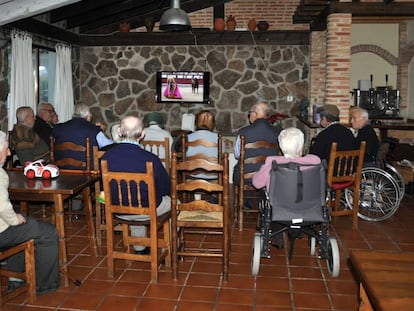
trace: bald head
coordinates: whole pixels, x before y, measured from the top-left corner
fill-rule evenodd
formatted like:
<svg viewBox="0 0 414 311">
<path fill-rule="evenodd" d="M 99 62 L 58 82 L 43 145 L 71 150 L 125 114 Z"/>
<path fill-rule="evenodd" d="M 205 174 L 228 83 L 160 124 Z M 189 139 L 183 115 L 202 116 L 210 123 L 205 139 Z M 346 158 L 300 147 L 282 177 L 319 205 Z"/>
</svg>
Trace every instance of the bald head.
<svg viewBox="0 0 414 311">
<path fill-rule="evenodd" d="M 260 102 L 259 102 L 254 105 L 253 105 L 249 111 L 249 117 L 250 123 L 253 123 L 255 120 L 260 119 L 267 118 L 269 113 L 269 109 L 266 103 Z"/>
<path fill-rule="evenodd" d="M 143 137 L 145 133 L 144 134 L 143 127 L 143 123 L 142 119 L 139 118 L 134 116 L 125 116 L 121 121 L 119 131 L 120 140 L 123 141 L 135 141 L 139 142 Z"/>
</svg>

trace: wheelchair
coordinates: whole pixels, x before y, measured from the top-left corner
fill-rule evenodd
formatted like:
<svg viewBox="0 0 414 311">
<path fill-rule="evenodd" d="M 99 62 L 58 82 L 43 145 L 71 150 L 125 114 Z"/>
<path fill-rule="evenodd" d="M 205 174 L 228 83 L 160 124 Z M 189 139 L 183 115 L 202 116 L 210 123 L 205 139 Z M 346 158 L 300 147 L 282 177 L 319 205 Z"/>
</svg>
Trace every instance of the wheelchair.
<svg viewBox="0 0 414 311">
<path fill-rule="evenodd" d="M 390 141 L 385 141 L 380 144 L 379 152 L 376 159 L 377 167 L 363 167 L 361 174 L 360 197 L 358 216 L 362 219 L 369 221 L 381 221 L 390 218 L 398 209 L 405 192 L 405 182 L 399 171 L 386 161 L 386 156 L 390 147 Z M 345 203 L 350 210 L 353 205 L 353 195 L 352 190 L 346 189 L 344 192 L 345 199 Z"/>
<path fill-rule="evenodd" d="M 255 233 L 253 241 L 253 254 L 251 263 L 252 275 L 256 276 L 259 272 L 261 258 L 270 258 L 271 238 L 288 231 L 289 241 L 289 260 L 292 257 L 295 239 L 303 235 L 308 237 L 310 252 L 312 256 L 317 254 L 319 259 L 326 259 L 329 273 L 333 277 L 338 277 L 340 269 L 340 259 L 338 243 L 335 237 L 329 236 L 328 209 L 326 203 L 326 165 L 322 163 L 318 165 L 305 165 L 292 162 L 287 164 L 279 164 L 273 160 L 270 175 L 270 186 L 268 192 L 264 190 L 264 195 L 259 204 L 259 231 Z M 271 223 L 277 224 L 281 228 L 272 232 Z"/>
</svg>

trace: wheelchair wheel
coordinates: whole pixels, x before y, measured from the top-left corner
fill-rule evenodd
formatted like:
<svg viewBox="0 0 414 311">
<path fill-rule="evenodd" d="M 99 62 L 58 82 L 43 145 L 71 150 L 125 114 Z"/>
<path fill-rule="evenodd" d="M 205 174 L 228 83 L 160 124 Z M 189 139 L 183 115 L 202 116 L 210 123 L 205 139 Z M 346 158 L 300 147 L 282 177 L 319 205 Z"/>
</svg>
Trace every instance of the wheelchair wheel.
<svg viewBox="0 0 414 311">
<path fill-rule="evenodd" d="M 403 197 L 405 192 L 405 183 L 404 179 L 400 173 L 396 168 L 391 165 L 387 163 L 385 167 L 385 171 L 391 175 L 394 179 L 399 187 L 399 197 L 400 201 Z"/>
<path fill-rule="evenodd" d="M 310 237 L 309 240 L 310 251 L 310 255 L 314 256 L 316 253 L 316 238 L 314 237 Z"/>
<path fill-rule="evenodd" d="M 328 270 L 330 274 L 332 277 L 336 277 L 339 275 L 340 269 L 340 260 L 339 249 L 336 238 L 332 237 L 331 236 L 328 240 L 328 255 L 327 262 Z"/>
<path fill-rule="evenodd" d="M 256 232 L 253 239 L 253 251 L 251 264 L 252 274 L 253 276 L 257 276 L 259 272 L 261 255 L 261 251 L 263 242 L 262 241 L 262 237 L 261 233 L 257 232 Z"/>
<path fill-rule="evenodd" d="M 362 219 L 370 221 L 382 221 L 392 216 L 398 208 L 400 203 L 400 189 L 393 177 L 385 171 L 378 168 L 369 167 L 362 170 L 360 190 L 360 199 L 358 216 Z M 353 208 L 353 192 L 347 188 L 345 191 L 345 197 L 348 207 Z"/>
</svg>

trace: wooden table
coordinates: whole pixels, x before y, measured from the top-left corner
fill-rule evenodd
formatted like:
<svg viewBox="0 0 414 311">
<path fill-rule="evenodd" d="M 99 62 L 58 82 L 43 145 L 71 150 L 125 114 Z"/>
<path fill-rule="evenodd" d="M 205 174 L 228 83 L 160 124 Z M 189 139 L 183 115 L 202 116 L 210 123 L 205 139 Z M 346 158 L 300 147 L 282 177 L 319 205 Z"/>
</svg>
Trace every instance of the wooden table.
<svg viewBox="0 0 414 311">
<path fill-rule="evenodd" d="M 360 311 L 376 310 L 381 311 L 409 311 L 414 310 L 414 253 L 408 252 L 390 252 L 368 251 L 352 251 L 349 258 L 359 277 L 360 285 Z"/>
<path fill-rule="evenodd" d="M 96 182 L 99 178 L 99 175 L 92 175 L 77 173 L 62 173 L 55 179 L 49 180 L 35 179 L 29 180 L 24 176 L 22 171 L 8 171 L 10 181 L 9 190 L 10 200 L 16 201 L 20 201 L 22 209 L 27 209 L 28 202 L 50 202 L 54 203 L 55 222 L 59 237 L 59 249 L 60 265 L 64 273 L 64 285 L 68 286 L 66 238 L 64 220 L 64 201 L 72 197 L 81 192 L 83 196 L 83 203 L 85 210 L 89 236 L 96 255 L 97 255 L 97 250 L 95 232 L 92 217 L 92 206 L 89 186 Z"/>
</svg>

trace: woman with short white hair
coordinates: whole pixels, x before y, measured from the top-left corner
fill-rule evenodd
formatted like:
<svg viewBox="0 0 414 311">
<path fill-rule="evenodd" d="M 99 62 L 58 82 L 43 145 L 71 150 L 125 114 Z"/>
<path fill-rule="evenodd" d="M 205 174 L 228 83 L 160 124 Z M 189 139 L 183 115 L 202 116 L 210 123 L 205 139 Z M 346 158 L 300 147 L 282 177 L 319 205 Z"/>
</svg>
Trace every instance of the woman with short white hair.
<svg viewBox="0 0 414 311">
<path fill-rule="evenodd" d="M 320 158 L 316 155 L 310 154 L 303 156 L 304 139 L 304 135 L 302 131 L 294 127 L 290 127 L 281 131 L 278 137 L 279 146 L 284 156 L 268 156 L 265 162 L 257 173 L 253 177 L 252 182 L 255 188 L 260 189 L 266 187 L 269 191 L 270 175 L 269 173 L 274 159 L 277 163 L 282 164 L 293 162 L 301 164 L 306 164 L 315 165 L 321 162 Z"/>
<path fill-rule="evenodd" d="M 284 155 L 278 156 L 268 156 L 265 162 L 257 173 L 253 176 L 252 181 L 253 186 L 258 189 L 266 188 L 269 192 L 270 176 L 270 171 L 272 167 L 272 163 L 274 160 L 279 164 L 283 164 L 291 162 L 306 165 L 318 165 L 321 161 L 317 155 L 310 154 L 303 156 L 304 138 L 303 132 L 296 128 L 290 127 L 281 131 L 278 137 L 279 146 Z M 277 248 L 283 248 L 284 246 L 283 234 L 276 234 L 272 239 L 271 245 Z M 278 224 L 272 222 L 271 227 L 272 231 L 276 231 L 279 229 Z"/>
<path fill-rule="evenodd" d="M 36 291 L 38 295 L 44 294 L 55 291 L 59 288 L 59 241 L 57 232 L 55 226 L 51 224 L 38 221 L 30 217 L 27 217 L 15 212 L 9 198 L 8 188 L 9 186 L 9 177 L 6 171 L 2 168 L 10 154 L 7 137 L 6 133 L 0 131 L 0 162 L 1 166 L 0 171 L 0 249 L 6 249 L 29 240 L 33 239 L 35 243 L 35 257 Z M 21 252 L 8 258 L 6 264 L 8 270 L 16 272 L 25 272 L 24 252 Z M 23 285 L 23 281 L 15 278 L 9 278 L 8 290 L 13 290 Z"/>
</svg>

